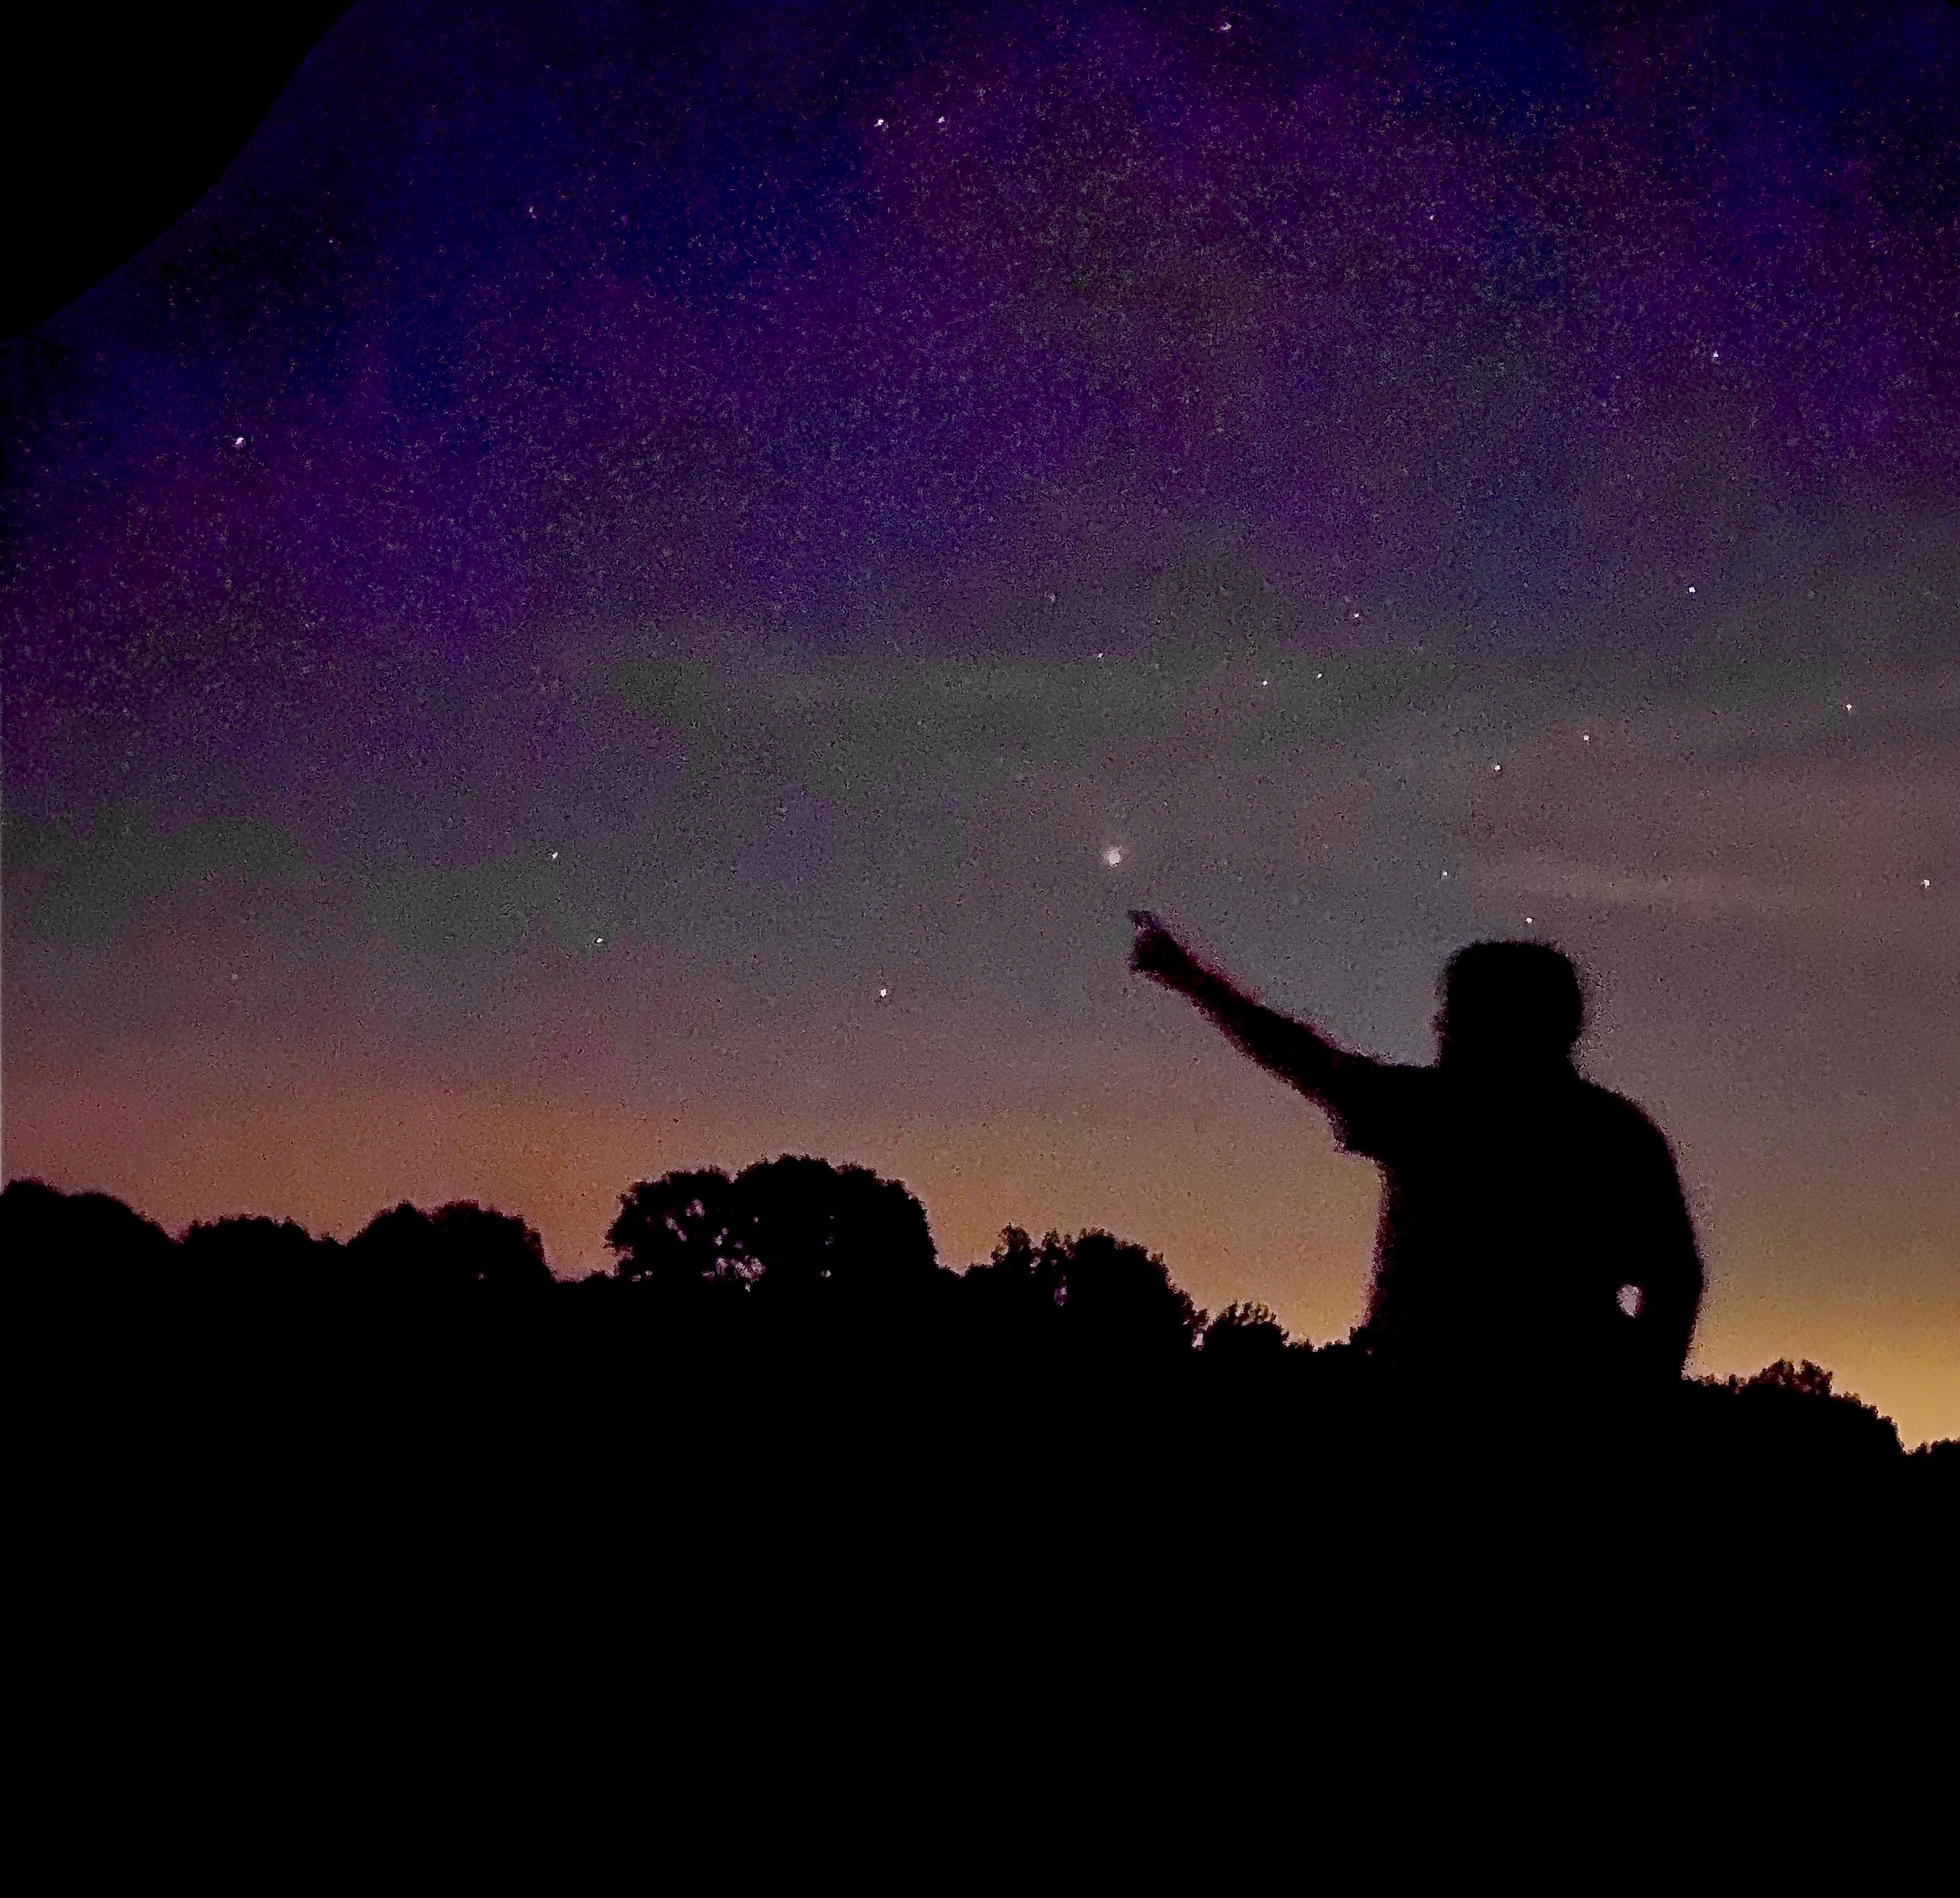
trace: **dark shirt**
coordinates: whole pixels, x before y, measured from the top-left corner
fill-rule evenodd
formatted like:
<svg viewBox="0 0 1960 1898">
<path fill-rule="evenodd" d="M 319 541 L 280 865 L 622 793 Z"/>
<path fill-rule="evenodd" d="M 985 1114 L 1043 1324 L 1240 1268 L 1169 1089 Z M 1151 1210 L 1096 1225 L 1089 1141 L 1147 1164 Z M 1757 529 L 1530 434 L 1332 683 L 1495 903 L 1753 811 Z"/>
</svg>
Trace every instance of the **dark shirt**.
<svg viewBox="0 0 1960 1898">
<path fill-rule="evenodd" d="M 1379 1356 L 1425 1373 L 1569 1375 L 1649 1381 L 1679 1376 L 1702 1290 L 1703 1272 L 1672 1157 L 1665 1138 L 1637 1107 L 1560 1064 L 1524 1076 L 1452 1067 L 1398 1067 L 1337 1053 L 1308 1090 L 1329 1111 L 1344 1147 L 1377 1161 L 1386 1176 L 1367 1335 Z"/>
</svg>

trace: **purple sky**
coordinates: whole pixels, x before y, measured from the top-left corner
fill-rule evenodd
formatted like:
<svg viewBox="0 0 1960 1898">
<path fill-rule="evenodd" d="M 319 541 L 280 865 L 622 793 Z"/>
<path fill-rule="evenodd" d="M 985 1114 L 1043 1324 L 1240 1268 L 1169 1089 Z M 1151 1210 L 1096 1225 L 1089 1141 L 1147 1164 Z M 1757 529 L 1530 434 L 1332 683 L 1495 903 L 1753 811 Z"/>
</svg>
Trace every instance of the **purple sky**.
<svg viewBox="0 0 1960 1898">
<path fill-rule="evenodd" d="M 1960 834 L 1960 17 L 1952 8 L 1061 7 L 499 9 L 362 2 L 327 36 L 225 179 L 157 245 L 7 354 L 5 1170 L 114 1190 L 162 1218 L 263 1209 L 348 1231 L 390 1197 L 471 1193 L 528 1213 L 565 1270 L 597 1263 L 612 1194 L 661 1169 L 803 1149 L 880 1165 L 922 1194 L 949 1260 L 977 1255 L 999 1225 L 1102 1222 L 1160 1248 L 1203 1302 L 1258 1296 L 1317 1338 L 1359 1314 L 1374 1175 L 1332 1153 L 1321 1123 L 1123 971 L 1130 904 L 1172 911 L 1249 981 L 1357 1045 L 1421 1059 L 1437 968 L 1473 935 L 1546 933 L 1578 955 L 1596 991 L 1591 1072 L 1644 1102 L 1675 1140 L 1710 1259 L 1703 1364 L 1817 1356 L 1919 1435 L 1960 1429 L 1955 848 Z"/>
</svg>

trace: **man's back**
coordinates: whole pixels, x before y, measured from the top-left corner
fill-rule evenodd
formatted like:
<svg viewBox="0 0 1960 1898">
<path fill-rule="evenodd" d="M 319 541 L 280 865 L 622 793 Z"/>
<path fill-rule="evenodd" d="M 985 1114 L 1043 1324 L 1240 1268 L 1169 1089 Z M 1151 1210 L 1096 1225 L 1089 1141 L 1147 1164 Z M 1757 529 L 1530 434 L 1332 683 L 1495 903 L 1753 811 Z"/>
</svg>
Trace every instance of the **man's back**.
<svg viewBox="0 0 1960 1898">
<path fill-rule="evenodd" d="M 1615 1376 L 1678 1375 L 1701 1289 L 1701 1269 L 1675 1166 L 1664 1139 L 1638 1108 L 1561 1066 L 1527 1076 L 1439 1067 L 1396 1067 L 1349 1057 L 1322 1096 L 1347 1149 L 1377 1160 L 1386 1175 L 1368 1334 L 1384 1358 L 1431 1373 L 1551 1373 L 1554 1369 Z"/>
</svg>

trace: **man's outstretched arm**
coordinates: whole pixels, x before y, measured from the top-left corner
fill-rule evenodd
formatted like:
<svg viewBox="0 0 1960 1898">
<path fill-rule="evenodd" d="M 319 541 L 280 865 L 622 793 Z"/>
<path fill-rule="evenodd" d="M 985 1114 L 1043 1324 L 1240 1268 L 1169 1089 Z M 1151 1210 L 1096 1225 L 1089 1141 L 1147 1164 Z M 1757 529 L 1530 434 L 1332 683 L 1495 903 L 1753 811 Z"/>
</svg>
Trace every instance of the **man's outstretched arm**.
<svg viewBox="0 0 1960 1898">
<path fill-rule="evenodd" d="M 1200 963 L 1150 913 L 1141 911 L 1131 912 L 1138 933 L 1131 956 L 1131 968 L 1191 1000 L 1247 1056 L 1309 1097 L 1324 1104 L 1344 1068 L 1357 1060 L 1305 1025 L 1255 1002 L 1222 975 Z"/>
</svg>

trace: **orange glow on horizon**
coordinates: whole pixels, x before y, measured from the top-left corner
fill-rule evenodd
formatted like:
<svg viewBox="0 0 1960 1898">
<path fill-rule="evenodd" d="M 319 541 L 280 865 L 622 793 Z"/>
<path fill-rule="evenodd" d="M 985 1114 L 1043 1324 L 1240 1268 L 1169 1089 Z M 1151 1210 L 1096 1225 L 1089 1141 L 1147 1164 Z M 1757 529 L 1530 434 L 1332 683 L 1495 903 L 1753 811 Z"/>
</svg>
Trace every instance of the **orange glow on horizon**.
<svg viewBox="0 0 1960 1898">
<path fill-rule="evenodd" d="M 1277 1092 L 1247 1095 L 1227 1054 L 1179 1076 L 1180 1114 L 1166 1125 L 1143 1106 L 1094 1124 L 1083 1116 L 963 1125 L 909 1119 L 904 1101 L 861 1107 L 845 1122 L 768 1100 L 728 1102 L 719 1121 L 610 1100 L 525 1093 L 507 1083 L 464 1087 L 355 1058 L 320 1074 L 241 1080 L 237 1067 L 180 1049 L 135 1065 L 104 1059 L 60 1075 L 17 1071 L 8 1084 L 6 1173 L 113 1193 L 175 1233 L 193 1219 L 264 1213 L 345 1240 L 389 1205 L 476 1198 L 538 1226 L 555 1269 L 570 1276 L 608 1264 L 603 1237 L 623 1189 L 673 1168 L 715 1164 L 729 1170 L 788 1151 L 858 1162 L 901 1180 L 925 1203 L 943 1262 L 956 1268 L 985 1256 L 1008 1222 L 1036 1232 L 1102 1226 L 1157 1251 L 1199 1304 L 1215 1310 L 1236 1298 L 1266 1302 L 1294 1334 L 1320 1343 L 1345 1334 L 1362 1311 L 1378 1191 L 1373 1168 L 1338 1153 L 1312 1110 Z M 1897 1423 L 1907 1445 L 1960 1434 L 1960 1356 L 1952 1324 L 1904 1299 L 1888 1311 L 1864 1301 L 1862 1327 L 1825 1299 L 1796 1296 L 1776 1305 L 1745 1293 L 1704 1234 L 1711 1285 L 1690 1369 L 1699 1374 L 1747 1373 L 1780 1356 L 1812 1358 Z"/>
</svg>

